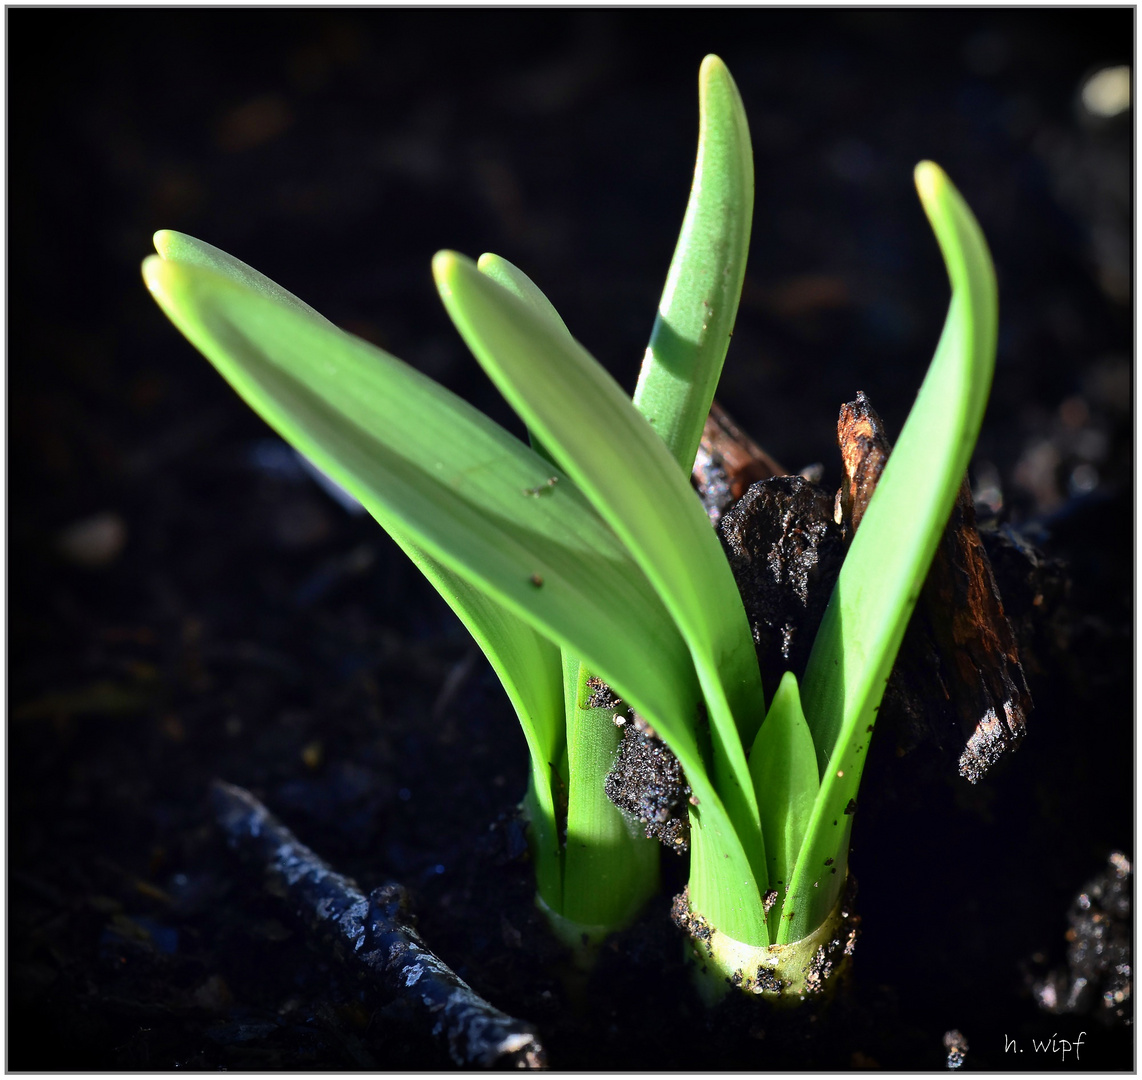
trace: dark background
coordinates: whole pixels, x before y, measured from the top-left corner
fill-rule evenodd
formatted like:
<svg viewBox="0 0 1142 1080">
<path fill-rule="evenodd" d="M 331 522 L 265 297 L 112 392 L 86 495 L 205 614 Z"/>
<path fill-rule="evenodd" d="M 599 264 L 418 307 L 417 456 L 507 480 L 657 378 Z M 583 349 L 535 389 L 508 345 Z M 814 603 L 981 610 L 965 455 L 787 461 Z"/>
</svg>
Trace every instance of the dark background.
<svg viewBox="0 0 1142 1080">
<path fill-rule="evenodd" d="M 395 876 L 416 891 L 428 941 L 483 993 L 549 1032 L 556 1067 L 751 1067 L 768 1060 L 761 1041 L 742 1059 L 642 1039 L 641 1002 L 593 1006 L 589 1039 L 561 1015 L 558 984 L 510 969 L 529 964 L 532 924 L 485 901 L 489 858 L 526 902 L 527 869 L 497 853 L 502 821 L 525 786 L 524 742 L 492 677 L 447 612 L 377 528 L 326 498 L 147 298 L 137 269 L 158 227 L 190 232 L 248 261 L 343 326 L 375 341 L 514 426 L 437 303 L 428 266 L 436 249 L 500 253 L 528 271 L 590 351 L 632 387 L 687 198 L 697 129 L 696 74 L 703 54 L 718 52 L 738 81 L 753 134 L 757 193 L 749 274 L 719 398 L 753 436 L 792 470 L 817 461 L 837 483 L 836 409 L 862 388 L 898 433 L 939 334 L 948 297 L 944 271 L 912 186 L 912 166 L 927 157 L 943 165 L 978 215 L 998 265 L 1001 331 L 995 386 L 973 468 L 978 499 L 1068 565 L 1070 588 L 1050 601 L 1027 672 L 1037 705 L 1023 751 L 979 788 L 894 755 L 890 732 L 869 768 L 852 852 L 865 930 L 857 955 L 857 992 L 878 1003 L 883 1032 L 851 1030 L 825 1064 L 940 1067 L 943 1031 L 959 1026 L 981 1065 L 1010 1066 L 1002 1037 L 1088 1034 L 1090 1062 L 1130 1068 L 1129 1039 L 1082 1018 L 1037 1013 L 1025 970 L 1062 963 L 1067 904 L 1114 848 L 1132 854 L 1132 118 L 1094 119 L 1078 103 L 1082 80 L 1103 65 L 1132 62 L 1132 9 L 1035 10 L 8 10 L 8 736 L 9 1068 L 345 1068 L 433 1063 L 305 947 L 283 914 L 247 896 L 215 844 L 204 795 L 215 775 L 250 786 L 312 845 L 367 886 Z"/>
</svg>

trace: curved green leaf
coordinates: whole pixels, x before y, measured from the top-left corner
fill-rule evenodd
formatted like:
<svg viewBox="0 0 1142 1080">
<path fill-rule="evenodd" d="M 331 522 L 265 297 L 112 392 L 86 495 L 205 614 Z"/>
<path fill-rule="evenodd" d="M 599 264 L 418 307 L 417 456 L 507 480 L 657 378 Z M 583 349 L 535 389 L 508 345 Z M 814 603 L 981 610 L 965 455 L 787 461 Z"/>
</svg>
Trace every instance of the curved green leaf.
<svg viewBox="0 0 1142 1080">
<path fill-rule="evenodd" d="M 670 724 L 639 708 L 661 734 L 678 757 L 700 804 L 690 813 L 696 827 L 692 830 L 689 890 L 691 905 L 724 931 L 740 934 L 740 939 L 768 944 L 761 914 L 760 884 L 756 879 L 746 854 L 727 817 L 724 806 L 706 777 L 704 765 L 695 759 L 693 745 L 679 743 L 680 734 Z M 556 336 L 562 336 L 574 349 L 578 347 L 550 301 L 524 273 L 505 259 L 485 254 L 478 261 L 477 268 L 530 306 Z M 609 820 L 604 808 L 591 806 L 588 794 L 581 808 L 584 818 L 581 829 L 602 829 Z M 590 738 L 580 753 L 579 768 L 570 767 L 572 778 L 594 762 L 598 744 Z M 588 881 L 580 876 L 588 866 L 574 867 L 570 849 L 564 865 L 569 884 L 573 874 L 586 890 Z M 565 887 L 565 895 L 574 895 L 578 886 L 572 883 Z M 533 446 L 543 445 L 532 432 Z M 576 742 L 569 730 L 568 744 Z"/>
<path fill-rule="evenodd" d="M 812 930 L 830 911 L 843 884 L 855 796 L 882 695 L 912 611 L 949 516 L 979 432 L 994 369 L 998 319 L 995 273 L 983 234 L 965 201 L 940 168 L 929 161 L 916 166 L 916 186 L 948 268 L 952 297 L 942 335 L 928 373 L 850 547 L 814 645 L 802 684 L 802 702 L 812 731 L 821 770 L 821 788 L 786 908 L 794 917 L 783 921 L 781 943 L 796 940 Z M 836 875 L 823 872 L 828 857 L 842 868 Z"/>
<path fill-rule="evenodd" d="M 710 54 L 702 62 L 699 75 L 699 141 L 691 193 L 634 395 L 634 404 L 656 430 L 688 477 L 732 335 L 743 283 L 752 221 L 754 181 L 750 136 L 740 93 L 722 60 Z"/>
<path fill-rule="evenodd" d="M 658 886 L 659 844 L 648 839 L 606 798 L 605 779 L 614 763 L 621 737 L 609 711 L 587 707 L 589 669 L 566 650 L 563 656 L 568 790 L 561 915 L 575 925 L 612 927 L 628 923 Z M 572 340 L 566 325 L 544 293 L 523 271 L 501 256 L 485 253 L 478 260 L 477 269 L 521 299 L 558 334 Z M 532 447 L 550 460 L 554 460 L 535 433 L 528 431 Z"/>
</svg>

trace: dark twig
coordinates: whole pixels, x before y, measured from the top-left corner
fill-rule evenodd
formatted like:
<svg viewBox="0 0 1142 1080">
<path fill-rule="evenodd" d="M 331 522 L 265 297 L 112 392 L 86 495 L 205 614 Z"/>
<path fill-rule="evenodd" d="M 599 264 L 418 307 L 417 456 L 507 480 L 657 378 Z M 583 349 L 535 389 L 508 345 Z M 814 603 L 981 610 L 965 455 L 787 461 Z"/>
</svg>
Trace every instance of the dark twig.
<svg viewBox="0 0 1142 1080">
<path fill-rule="evenodd" d="M 284 898 L 312 933 L 332 945 L 338 956 L 372 978 L 387 996 L 399 998 L 435 1038 L 442 1041 L 457 1066 L 544 1067 L 546 1055 L 532 1027 L 504 1014 L 484 1000 L 427 948 L 410 922 L 406 891 L 398 884 L 384 885 L 365 896 L 353 880 L 337 873 L 301 842 L 245 789 L 216 780 L 212 790 L 216 819 L 231 848 L 263 869 L 267 890 Z"/>
</svg>

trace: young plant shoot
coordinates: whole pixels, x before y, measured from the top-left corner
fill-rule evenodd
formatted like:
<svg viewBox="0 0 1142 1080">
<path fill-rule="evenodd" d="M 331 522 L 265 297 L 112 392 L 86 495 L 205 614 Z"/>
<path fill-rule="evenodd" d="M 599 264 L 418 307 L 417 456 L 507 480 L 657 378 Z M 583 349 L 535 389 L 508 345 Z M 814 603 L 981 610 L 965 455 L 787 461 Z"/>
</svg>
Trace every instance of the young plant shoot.
<svg viewBox="0 0 1142 1080">
<path fill-rule="evenodd" d="M 744 275 L 753 204 L 752 155 L 742 102 L 726 67 L 712 55 L 700 67 L 700 142 L 690 199 L 633 400 L 577 342 L 536 284 L 503 258 L 439 252 L 431 267 L 444 307 L 475 357 L 529 429 L 529 447 L 431 380 L 376 347 L 342 331 L 274 283 L 211 245 L 165 230 L 142 268 L 146 284 L 170 319 L 278 433 L 359 500 L 432 582 L 484 650 L 521 722 L 531 758 L 525 809 L 530 826 L 539 905 L 558 934 L 584 959 L 605 935 L 628 924 L 657 889 L 658 846 L 608 801 L 603 786 L 618 746 L 612 694 L 650 725 L 677 758 L 692 792 L 689 885 L 681 904 L 712 993 L 732 983 L 757 992 L 803 995 L 823 983 L 820 949 L 841 922 L 852 809 L 883 688 L 975 442 L 990 386 L 996 335 L 995 283 L 987 247 L 967 206 L 937 165 L 918 165 L 915 181 L 950 274 L 952 299 L 942 337 L 919 396 L 849 549 L 801 684 L 787 672 L 766 708 L 750 627 L 727 558 L 688 478 L 733 328 Z"/>
</svg>

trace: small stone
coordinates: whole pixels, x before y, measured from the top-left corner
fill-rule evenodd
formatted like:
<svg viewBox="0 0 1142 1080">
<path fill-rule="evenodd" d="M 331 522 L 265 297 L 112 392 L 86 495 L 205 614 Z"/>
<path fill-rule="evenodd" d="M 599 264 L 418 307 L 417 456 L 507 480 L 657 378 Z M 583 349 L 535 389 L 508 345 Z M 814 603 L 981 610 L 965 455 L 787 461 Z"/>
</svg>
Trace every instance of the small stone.
<svg viewBox="0 0 1142 1080">
<path fill-rule="evenodd" d="M 122 517 L 112 511 L 105 511 L 75 522 L 60 531 L 56 537 L 56 549 L 64 559 L 77 565 L 94 568 L 109 565 L 120 555 L 125 546 L 127 538 L 127 527 Z"/>
</svg>

